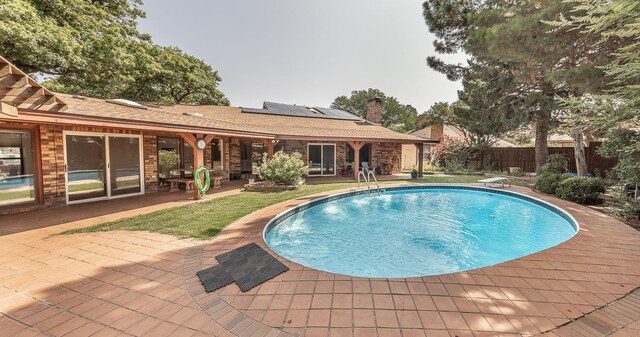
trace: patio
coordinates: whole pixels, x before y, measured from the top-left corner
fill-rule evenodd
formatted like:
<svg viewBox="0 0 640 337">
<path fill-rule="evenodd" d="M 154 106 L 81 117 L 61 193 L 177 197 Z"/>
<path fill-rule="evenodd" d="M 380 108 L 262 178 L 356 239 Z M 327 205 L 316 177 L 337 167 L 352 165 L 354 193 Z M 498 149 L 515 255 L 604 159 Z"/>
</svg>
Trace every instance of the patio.
<svg viewBox="0 0 640 337">
<path fill-rule="evenodd" d="M 622 336 L 638 336 L 640 313 L 640 293 L 636 290 L 640 284 L 640 233 L 614 219 L 582 206 L 536 194 L 525 188 L 513 187 L 515 191 L 540 197 L 566 209 L 580 222 L 581 231 L 575 238 L 554 248 L 496 266 L 454 274 L 410 279 L 361 279 L 315 271 L 287 261 L 290 271 L 246 293 L 231 285 L 213 293 L 205 294 L 194 272 L 214 263 L 214 255 L 253 241 L 265 247 L 261 237 L 262 226 L 274 215 L 286 208 L 305 201 L 312 197 L 288 201 L 262 209 L 239 220 L 208 241 L 187 240 L 153 233 L 121 231 L 71 235 L 54 235 L 64 230 L 188 202 L 185 194 L 165 194 L 116 200 L 97 204 L 58 208 L 0 217 L 4 230 L 0 239 L 0 330 L 9 335 L 24 336 L 48 334 L 58 336 L 172 335 L 177 336 L 271 336 L 297 334 L 304 336 L 403 336 L 532 335 L 548 332 L 560 336 L 618 334 Z M 167 198 L 153 207 L 150 198 Z M 231 189 L 218 195 L 238 191 Z"/>
</svg>

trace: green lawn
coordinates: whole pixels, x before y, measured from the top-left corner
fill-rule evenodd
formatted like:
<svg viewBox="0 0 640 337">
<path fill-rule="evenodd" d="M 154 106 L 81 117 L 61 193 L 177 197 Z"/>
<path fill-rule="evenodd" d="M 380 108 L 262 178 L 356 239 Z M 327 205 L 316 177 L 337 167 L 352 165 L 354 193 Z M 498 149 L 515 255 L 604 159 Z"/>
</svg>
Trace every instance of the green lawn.
<svg viewBox="0 0 640 337">
<path fill-rule="evenodd" d="M 312 194 L 347 188 L 355 188 L 358 183 L 340 183 L 308 184 L 294 191 L 272 192 L 243 192 L 238 194 L 168 209 L 138 216 L 78 229 L 66 231 L 61 234 L 67 234 L 106 231 L 123 229 L 127 230 L 148 231 L 173 235 L 184 238 L 208 239 L 216 235 L 222 229 L 236 220 L 259 209 L 284 201 Z M 428 176 L 420 179 L 408 181 L 381 182 L 381 185 L 404 183 L 470 183 L 482 178 L 478 176 L 462 176 L 442 177 Z"/>
</svg>

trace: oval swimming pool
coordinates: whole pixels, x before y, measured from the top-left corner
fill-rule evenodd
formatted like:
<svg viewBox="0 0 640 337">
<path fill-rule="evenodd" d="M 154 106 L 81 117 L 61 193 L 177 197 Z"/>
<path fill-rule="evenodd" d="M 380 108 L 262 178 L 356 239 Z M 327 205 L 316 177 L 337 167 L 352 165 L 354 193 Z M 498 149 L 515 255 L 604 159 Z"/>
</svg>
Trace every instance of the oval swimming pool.
<svg viewBox="0 0 640 337">
<path fill-rule="evenodd" d="M 386 188 L 381 194 L 353 191 L 311 201 L 284 212 L 270 221 L 264 229 L 264 241 L 278 254 L 300 264 L 323 271 L 359 277 L 400 278 L 444 274 L 488 266 L 525 256 L 557 245 L 577 234 L 578 224 L 568 213 L 544 201 L 513 192 L 478 187 L 429 185 L 425 186 L 407 186 Z"/>
</svg>

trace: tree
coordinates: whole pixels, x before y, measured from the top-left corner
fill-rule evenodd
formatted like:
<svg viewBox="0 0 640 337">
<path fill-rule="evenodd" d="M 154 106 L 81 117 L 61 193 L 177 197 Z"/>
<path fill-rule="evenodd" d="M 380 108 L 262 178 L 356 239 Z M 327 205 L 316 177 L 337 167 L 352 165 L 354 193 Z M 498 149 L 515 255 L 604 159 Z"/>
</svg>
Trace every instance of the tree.
<svg viewBox="0 0 640 337">
<path fill-rule="evenodd" d="M 182 104 L 200 104 L 229 105 L 229 100 L 216 88 L 221 80 L 220 75 L 207 64 L 195 57 L 187 54 L 175 47 L 156 47 L 156 54 L 159 67 L 146 73 L 147 77 L 140 78 L 136 81 L 123 93 L 124 97 L 138 97 L 143 101 L 164 102 Z"/>
<path fill-rule="evenodd" d="M 29 0 L 0 0 L 0 53 L 24 70 L 47 79 L 45 85 L 55 91 L 107 98 L 127 98 L 137 100 L 146 100 L 150 94 L 141 88 L 157 85 L 166 86 L 162 79 L 171 78 L 165 73 L 173 69 L 164 69 L 166 58 L 181 59 L 178 63 L 186 65 L 182 69 L 195 70 L 195 73 L 186 73 L 180 78 L 182 87 L 198 86 L 204 89 L 182 99 L 183 102 L 196 103 L 229 104 L 227 100 L 216 88 L 220 78 L 213 70 L 202 66 L 203 61 L 170 48 L 163 48 L 153 44 L 150 36 L 139 32 L 137 22 L 146 15 L 140 8 L 141 0 L 88 1 L 80 0 L 51 0 L 47 1 Z M 178 102 L 164 90 L 156 101 Z M 202 80 L 208 84 L 202 86 Z"/>
<path fill-rule="evenodd" d="M 424 126 L 436 124 L 447 124 L 455 126 L 465 134 L 465 140 L 470 147 L 483 148 L 490 147 L 509 131 L 513 130 L 526 122 L 515 108 L 516 102 L 510 101 L 511 97 L 503 93 L 504 88 L 510 85 L 512 77 L 505 67 L 498 66 L 488 67 L 472 63 L 463 76 L 463 90 L 458 91 L 458 101 L 452 104 L 439 102 L 433 105 L 428 112 L 421 116 Z"/>
<path fill-rule="evenodd" d="M 535 124 L 536 167 L 539 167 L 546 162 L 548 155 L 547 137 L 559 107 L 559 99 L 570 95 L 579 96 L 594 89 L 601 84 L 602 71 L 589 60 L 598 56 L 601 51 L 589 36 L 580 36 L 576 31 L 558 30 L 548 32 L 553 29 L 545 22 L 554 20 L 561 13 L 568 13 L 573 6 L 560 0 L 552 0 L 516 2 L 472 0 L 449 1 L 441 0 L 428 0 L 424 5 L 424 14 L 428 26 L 438 39 L 434 42 L 437 52 L 444 53 L 466 52 L 472 56 L 473 62 L 491 67 L 508 66 L 514 80 L 502 90 L 503 98 L 512 98 L 513 106 L 523 116 Z M 460 79 L 468 69 L 460 65 L 448 65 L 434 57 L 429 57 L 428 64 L 433 68 L 443 72 L 451 79 Z"/>
<path fill-rule="evenodd" d="M 397 131 L 403 132 L 415 129 L 417 125 L 417 110 L 410 105 L 401 104 L 395 97 L 387 96 L 380 90 L 369 88 L 370 89 L 352 91 L 350 96 L 338 96 L 331 105 L 331 108 L 343 110 L 366 119 L 367 110 L 366 107 L 368 101 L 374 98 L 378 98 L 382 99 L 382 125 Z"/>
<path fill-rule="evenodd" d="M 610 89 L 596 99 L 587 103 L 587 110 L 596 111 L 592 123 L 601 130 L 609 130 L 600 150 L 601 155 L 618 158 L 618 163 L 612 172 L 623 182 L 633 187 L 634 191 L 630 199 L 623 190 L 621 199 L 625 202 L 622 208 L 628 214 L 633 214 L 640 219 L 640 199 L 638 199 L 638 187 L 640 179 L 640 115 L 637 111 L 640 107 L 640 38 L 640 2 L 633 0 L 613 0 L 609 1 L 587 0 L 570 0 L 575 6 L 570 15 L 562 16 L 556 25 L 566 29 L 570 29 L 596 38 L 596 44 L 613 46 L 614 50 L 610 53 L 611 57 L 603 67 L 606 75 L 605 81 L 611 85 Z"/>
</svg>

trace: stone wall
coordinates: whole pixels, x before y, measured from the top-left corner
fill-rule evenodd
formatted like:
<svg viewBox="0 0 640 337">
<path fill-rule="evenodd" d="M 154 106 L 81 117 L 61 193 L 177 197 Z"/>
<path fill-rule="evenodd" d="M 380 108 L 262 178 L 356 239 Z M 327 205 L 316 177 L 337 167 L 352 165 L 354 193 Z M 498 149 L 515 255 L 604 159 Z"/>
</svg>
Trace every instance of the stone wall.
<svg viewBox="0 0 640 337">
<path fill-rule="evenodd" d="M 393 174 L 401 172 L 401 161 L 402 148 L 400 143 L 372 143 L 371 150 L 371 156 L 372 166 L 373 166 L 382 170 L 383 174 Z"/>
<path fill-rule="evenodd" d="M 240 155 L 240 140 L 237 138 L 230 138 L 229 145 L 229 160 L 227 161 L 229 164 L 229 169 L 230 173 L 235 174 L 241 174 Z"/>
</svg>

